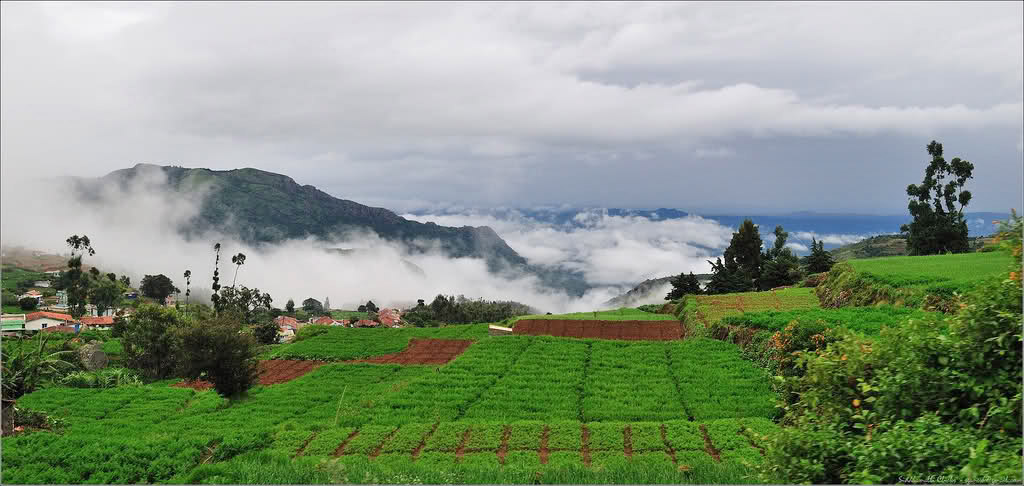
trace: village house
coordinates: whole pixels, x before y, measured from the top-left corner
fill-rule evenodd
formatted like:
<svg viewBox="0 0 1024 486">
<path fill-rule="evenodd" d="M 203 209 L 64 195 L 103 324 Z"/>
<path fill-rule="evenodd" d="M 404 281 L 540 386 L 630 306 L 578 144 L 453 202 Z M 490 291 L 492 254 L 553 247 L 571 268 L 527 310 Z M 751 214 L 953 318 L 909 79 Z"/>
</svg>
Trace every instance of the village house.
<svg viewBox="0 0 1024 486">
<path fill-rule="evenodd" d="M 74 322 L 74 320 L 71 315 L 44 311 L 42 312 L 34 312 L 26 315 L 25 320 L 25 325 L 24 329 L 27 331 L 38 331 L 50 327 L 63 325 Z"/>
<path fill-rule="evenodd" d="M 114 323 L 114 318 L 111 316 L 101 316 L 97 317 L 93 316 L 94 317 L 82 317 L 80 321 L 83 330 L 110 330 Z"/>
<path fill-rule="evenodd" d="M 42 303 L 43 295 L 42 293 L 36 290 L 30 290 L 25 293 L 19 296 L 19 300 L 27 298 L 32 298 L 37 301 L 37 305 Z"/>
<path fill-rule="evenodd" d="M 78 325 L 74 326 L 74 327 L 66 325 L 60 325 L 56 326 L 48 327 L 41 330 L 41 332 L 52 333 L 61 333 L 72 334 L 77 333 L 79 329 Z"/>
<path fill-rule="evenodd" d="M 25 314 L 3 314 L 0 318 L 0 330 L 3 336 L 16 336 L 25 330 L 26 316 Z"/>
<path fill-rule="evenodd" d="M 380 309 L 377 314 L 378 319 L 383 326 L 395 328 L 400 327 L 401 319 L 401 312 L 397 309 L 386 308 L 388 309 Z"/>
<path fill-rule="evenodd" d="M 311 324 L 326 325 L 334 325 L 335 321 L 333 318 L 326 316 L 321 316 L 315 319 L 311 318 L 310 321 Z"/>
</svg>

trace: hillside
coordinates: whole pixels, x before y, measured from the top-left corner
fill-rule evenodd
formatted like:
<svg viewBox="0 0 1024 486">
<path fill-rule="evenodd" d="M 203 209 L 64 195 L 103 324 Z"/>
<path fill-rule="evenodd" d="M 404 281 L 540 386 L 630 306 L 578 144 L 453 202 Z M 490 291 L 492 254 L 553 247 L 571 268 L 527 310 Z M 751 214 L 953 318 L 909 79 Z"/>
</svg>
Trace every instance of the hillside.
<svg viewBox="0 0 1024 486">
<path fill-rule="evenodd" d="M 842 261 L 867 258 L 895 256 L 907 256 L 906 237 L 898 234 L 872 236 L 858 242 L 836 248 L 830 251 L 836 261 Z M 987 236 L 973 236 L 968 238 L 971 250 L 981 249 L 991 238 Z"/>
<path fill-rule="evenodd" d="M 166 178 L 166 189 L 183 198 L 204 198 L 198 216 L 178 230 L 187 236 L 196 237 L 209 230 L 215 229 L 254 245 L 275 243 L 289 239 L 310 237 L 326 238 L 351 232 L 370 230 L 386 240 L 402 243 L 414 252 L 426 252 L 438 246 L 445 255 L 454 258 L 471 257 L 485 259 L 493 272 L 506 270 L 537 275 L 544 285 L 579 295 L 588 288 L 581 274 L 532 266 L 489 227 L 449 227 L 407 220 L 386 209 L 366 206 L 353 201 L 336 198 L 310 185 L 300 185 L 288 176 L 250 168 L 221 171 L 207 169 L 139 164 L 131 168 L 118 170 L 97 179 L 70 178 L 73 186 L 84 201 L 96 199 L 99 189 L 113 184 L 125 188 L 134 183 L 150 179 L 151 171 L 160 170 Z"/>
</svg>

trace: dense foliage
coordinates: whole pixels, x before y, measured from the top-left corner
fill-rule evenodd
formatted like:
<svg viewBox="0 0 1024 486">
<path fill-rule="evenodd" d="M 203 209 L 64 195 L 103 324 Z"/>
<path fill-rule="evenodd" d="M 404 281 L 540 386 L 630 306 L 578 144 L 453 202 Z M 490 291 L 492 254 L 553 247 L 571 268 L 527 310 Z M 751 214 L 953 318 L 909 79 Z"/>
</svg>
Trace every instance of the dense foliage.
<svg viewBox="0 0 1024 486">
<path fill-rule="evenodd" d="M 804 258 L 804 264 L 808 273 L 815 273 L 828 272 L 835 263 L 831 253 L 824 250 L 824 243 L 816 240 L 816 238 L 812 237 L 811 253 Z"/>
<path fill-rule="evenodd" d="M 910 255 L 925 255 L 966 252 L 969 248 L 967 224 L 962 211 L 972 198 L 972 194 L 964 188 L 967 181 L 972 178 L 973 164 L 958 157 L 947 162 L 944 158 L 942 145 L 933 140 L 926 148 L 932 159 L 926 169 L 923 182 L 919 185 L 910 184 L 906 191 L 910 199 L 907 207 L 914 221 L 901 227 L 901 231 L 908 236 L 907 245 Z M 948 176 L 949 181 L 944 183 Z"/>
<path fill-rule="evenodd" d="M 174 285 L 170 278 L 162 274 L 156 275 L 145 275 L 141 281 L 140 288 L 142 295 L 153 299 L 162 304 L 167 297 L 172 294 L 179 291 Z"/>
<path fill-rule="evenodd" d="M 482 299 L 469 299 L 464 296 L 447 296 L 439 294 L 429 305 L 425 305 L 422 301 L 415 307 L 406 311 L 402 319 L 418 327 L 430 327 L 437 326 L 442 323 L 453 324 L 464 324 L 494 322 L 502 321 L 512 317 L 529 314 L 532 310 L 529 306 L 514 301 L 490 301 Z"/>
<path fill-rule="evenodd" d="M 681 273 L 670 281 L 672 289 L 665 298 L 665 300 L 675 300 L 681 298 L 685 295 L 694 295 L 702 293 L 699 281 L 691 271 L 689 274 Z"/>
<path fill-rule="evenodd" d="M 146 304 L 139 307 L 131 317 L 122 321 L 119 332 L 123 348 L 124 360 L 129 367 L 138 370 L 146 377 L 152 379 L 161 379 L 169 377 L 176 371 L 179 363 L 179 355 L 180 347 L 176 332 L 182 325 L 177 312 L 172 308 Z"/>
<path fill-rule="evenodd" d="M 256 339 L 250 334 L 242 332 L 241 320 L 238 315 L 223 312 L 213 319 L 194 322 L 176 329 L 180 350 L 179 364 L 181 376 L 193 380 L 201 378 L 213 383 L 214 389 L 224 396 L 232 396 L 248 390 L 258 381 L 258 364 L 255 358 L 258 353 Z"/>
<path fill-rule="evenodd" d="M 768 440 L 767 460 L 760 474 L 769 481 L 831 483 L 898 482 L 903 478 L 938 474 L 951 476 L 954 481 L 1021 482 L 1022 311 L 1021 264 L 1021 219 L 1015 216 L 999 233 L 1004 248 L 1015 258 L 1007 274 L 990 280 L 968 293 L 957 313 L 950 318 L 910 319 L 902 325 L 883 329 L 875 339 L 850 333 L 818 353 L 805 353 L 797 360 L 804 373 L 783 382 L 788 402 L 783 422 L 788 425 Z"/>
</svg>

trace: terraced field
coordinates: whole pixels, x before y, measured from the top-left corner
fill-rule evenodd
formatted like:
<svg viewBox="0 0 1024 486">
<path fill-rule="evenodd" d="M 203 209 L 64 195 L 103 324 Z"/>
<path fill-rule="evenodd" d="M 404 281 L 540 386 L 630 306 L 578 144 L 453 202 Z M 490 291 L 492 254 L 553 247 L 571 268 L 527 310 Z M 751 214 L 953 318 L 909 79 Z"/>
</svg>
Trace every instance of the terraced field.
<svg viewBox="0 0 1024 486">
<path fill-rule="evenodd" d="M 713 295 L 699 295 L 691 298 L 696 302 L 689 305 L 694 306 L 693 317 L 697 323 L 708 325 L 720 322 L 723 318 L 731 316 L 738 316 L 748 312 L 772 311 L 786 311 L 818 308 L 819 304 L 813 288 L 788 288 L 775 291 L 759 292 L 753 292 Z"/>
<path fill-rule="evenodd" d="M 480 337 L 451 363 L 437 366 L 354 363 L 328 363 L 292 381 L 252 389 L 246 397 L 229 402 L 209 391 L 170 387 L 167 382 L 106 390 L 47 388 L 21 398 L 18 406 L 47 412 L 68 422 L 61 432 L 37 431 L 4 438 L 2 479 L 5 483 L 154 482 L 286 483 L 351 482 L 447 483 L 460 482 L 653 482 L 674 483 L 745 482 L 746 462 L 760 459 L 754 434 L 740 435 L 742 428 L 763 432 L 773 428 L 774 400 L 767 377 L 751 363 L 742 359 L 736 347 L 708 339 L 677 341 L 617 341 L 526 336 Z M 340 329 L 281 349 L 298 358 L 319 358 L 329 342 L 370 341 L 370 330 Z M 416 330 L 427 337 L 446 337 L 454 330 Z M 470 325 L 462 333 L 477 333 Z"/>
</svg>

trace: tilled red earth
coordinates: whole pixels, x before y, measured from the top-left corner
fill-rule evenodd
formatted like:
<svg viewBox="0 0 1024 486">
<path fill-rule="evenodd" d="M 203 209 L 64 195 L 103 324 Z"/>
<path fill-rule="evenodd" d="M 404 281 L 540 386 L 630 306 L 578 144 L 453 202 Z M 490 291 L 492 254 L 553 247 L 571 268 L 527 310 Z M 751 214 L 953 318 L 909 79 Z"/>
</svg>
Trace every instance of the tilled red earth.
<svg viewBox="0 0 1024 486">
<path fill-rule="evenodd" d="M 261 385 L 270 385 L 287 382 L 302 376 L 327 363 L 320 361 L 296 360 L 265 360 L 260 362 L 260 374 L 258 383 Z M 186 388 L 192 388 L 196 390 L 207 390 L 213 387 L 212 383 L 202 380 L 179 382 L 171 386 Z"/>
<path fill-rule="evenodd" d="M 406 349 L 398 353 L 378 356 L 366 359 L 349 361 L 347 363 L 365 363 L 410 365 L 425 364 L 434 365 L 445 364 L 454 359 L 463 352 L 472 344 L 471 340 L 421 339 L 412 339 Z"/>
<path fill-rule="evenodd" d="M 516 322 L 513 329 L 513 334 L 544 335 L 564 337 L 627 340 L 678 340 L 682 338 L 682 330 L 679 321 L 617 321 L 583 320 L 526 319 Z"/>
</svg>

